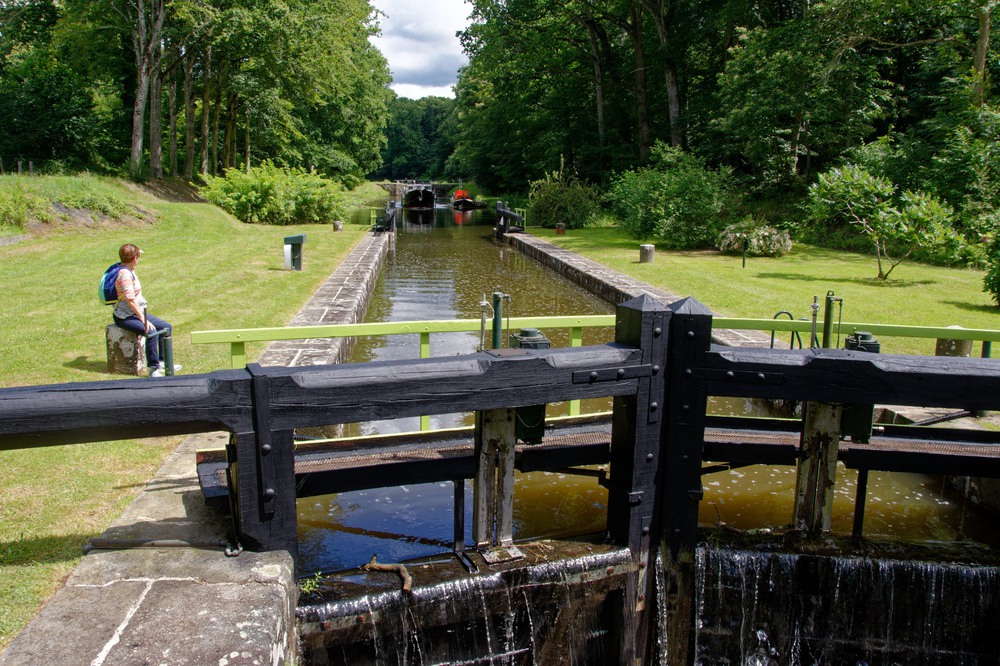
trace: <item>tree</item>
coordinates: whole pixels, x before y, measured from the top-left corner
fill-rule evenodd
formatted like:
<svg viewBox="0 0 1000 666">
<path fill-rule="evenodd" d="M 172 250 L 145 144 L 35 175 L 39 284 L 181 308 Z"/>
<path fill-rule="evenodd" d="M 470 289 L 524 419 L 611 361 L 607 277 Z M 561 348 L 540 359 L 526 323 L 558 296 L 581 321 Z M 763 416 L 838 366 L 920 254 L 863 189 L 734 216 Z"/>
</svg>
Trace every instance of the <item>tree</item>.
<svg viewBox="0 0 1000 666">
<path fill-rule="evenodd" d="M 84 166 L 92 157 L 92 135 L 97 125 L 91 99 L 82 81 L 69 67 L 59 62 L 45 46 L 15 52 L 6 58 L 0 77 L 0 158 L 4 157 L 41 162 L 45 160 L 60 159 L 73 166 Z"/>
<path fill-rule="evenodd" d="M 821 223 L 836 223 L 841 220 L 858 228 L 867 237 L 877 258 L 878 279 L 887 280 L 894 268 L 920 248 L 944 242 L 947 237 L 953 210 L 928 194 L 907 190 L 897 197 L 895 186 L 887 178 L 875 176 L 853 164 L 823 173 L 809 191 L 812 218 Z"/>
<path fill-rule="evenodd" d="M 880 56 L 843 46 L 843 24 L 817 12 L 808 18 L 788 21 L 780 26 L 740 32 L 738 45 L 731 50 L 732 57 L 719 77 L 722 114 L 719 119 L 722 133 L 730 142 L 730 155 L 746 165 L 759 183 L 771 186 L 781 186 L 809 173 L 814 162 L 823 165 L 874 131 L 873 122 L 885 114 L 889 100 L 889 85 L 879 73 Z"/>
<path fill-rule="evenodd" d="M 454 119 L 455 102 L 451 99 L 438 97 L 426 97 L 416 100 L 397 97 L 389 104 L 389 121 L 386 130 L 387 144 L 383 152 L 383 166 L 373 175 L 377 178 L 431 180 L 448 178 L 448 161 L 455 149 L 457 142 L 457 129 Z M 463 174 L 459 173 L 455 176 L 461 178 Z"/>
</svg>

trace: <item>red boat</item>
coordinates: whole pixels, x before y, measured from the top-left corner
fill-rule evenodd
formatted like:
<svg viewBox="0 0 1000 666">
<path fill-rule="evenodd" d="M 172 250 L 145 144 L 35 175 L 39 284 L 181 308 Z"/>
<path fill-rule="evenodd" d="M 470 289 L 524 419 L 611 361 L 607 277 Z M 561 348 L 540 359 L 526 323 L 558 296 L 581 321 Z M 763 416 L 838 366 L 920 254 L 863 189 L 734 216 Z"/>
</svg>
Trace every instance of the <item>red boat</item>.
<svg viewBox="0 0 1000 666">
<path fill-rule="evenodd" d="M 485 207 L 485 204 L 481 204 L 473 199 L 468 191 L 463 189 L 457 189 L 452 198 L 452 206 L 458 210 L 471 210 L 477 208 Z"/>
</svg>

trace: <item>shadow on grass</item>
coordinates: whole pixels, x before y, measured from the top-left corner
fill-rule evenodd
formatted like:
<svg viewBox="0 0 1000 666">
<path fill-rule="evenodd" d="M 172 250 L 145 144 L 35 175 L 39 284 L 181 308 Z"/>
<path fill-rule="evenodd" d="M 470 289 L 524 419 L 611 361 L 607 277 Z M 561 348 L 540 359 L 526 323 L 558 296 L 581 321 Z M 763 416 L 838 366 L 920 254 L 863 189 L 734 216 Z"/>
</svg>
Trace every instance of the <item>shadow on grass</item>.
<svg viewBox="0 0 1000 666">
<path fill-rule="evenodd" d="M 47 536 L 21 539 L 16 541 L 0 542 L 0 566 L 14 566 L 53 563 L 69 561 L 79 558 L 83 553 L 83 547 L 94 534 L 69 534 L 71 535 Z"/>
<path fill-rule="evenodd" d="M 108 365 L 106 359 L 97 360 L 90 356 L 80 356 L 70 361 L 64 363 L 64 367 L 70 368 L 87 372 L 98 374 L 108 374 Z"/>
<path fill-rule="evenodd" d="M 795 273 L 773 272 L 769 273 L 758 273 L 757 277 L 792 281 L 813 282 L 827 282 L 848 283 L 872 287 L 892 289 L 907 288 L 915 286 L 936 284 L 936 280 L 898 280 L 894 279 L 886 280 L 875 278 L 864 278 L 824 277 Z"/>
<path fill-rule="evenodd" d="M 964 301 L 942 301 L 942 304 L 952 306 L 965 311 L 971 312 L 1000 315 L 1000 306 L 987 304 L 977 304 Z"/>
</svg>

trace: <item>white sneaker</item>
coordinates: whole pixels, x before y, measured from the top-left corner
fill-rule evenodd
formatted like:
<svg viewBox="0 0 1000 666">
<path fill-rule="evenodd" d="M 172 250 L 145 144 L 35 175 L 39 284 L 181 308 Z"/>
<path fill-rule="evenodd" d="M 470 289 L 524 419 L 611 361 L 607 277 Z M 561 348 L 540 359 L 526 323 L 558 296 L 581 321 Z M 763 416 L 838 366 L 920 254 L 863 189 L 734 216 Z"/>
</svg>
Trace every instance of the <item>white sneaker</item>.
<svg viewBox="0 0 1000 666">
<path fill-rule="evenodd" d="M 152 377 L 161 377 L 165 376 L 165 366 L 161 363 L 150 371 L 149 376 Z M 174 364 L 174 374 L 182 370 L 182 366 L 178 364 Z"/>
</svg>

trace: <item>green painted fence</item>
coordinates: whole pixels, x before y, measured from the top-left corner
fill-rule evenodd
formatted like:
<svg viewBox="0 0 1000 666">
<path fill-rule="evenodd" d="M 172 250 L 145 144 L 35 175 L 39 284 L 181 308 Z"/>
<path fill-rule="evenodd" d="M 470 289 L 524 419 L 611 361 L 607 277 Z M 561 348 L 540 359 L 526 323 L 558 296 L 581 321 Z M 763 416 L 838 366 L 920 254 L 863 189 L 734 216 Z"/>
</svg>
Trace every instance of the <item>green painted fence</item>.
<svg viewBox="0 0 1000 666">
<path fill-rule="evenodd" d="M 390 322 L 248 329 L 201 331 L 191 332 L 192 344 L 230 344 L 231 368 L 236 369 L 245 367 L 247 362 L 245 347 L 246 342 L 265 342 L 285 340 L 386 335 L 420 334 L 420 358 L 430 358 L 430 337 L 432 333 L 472 332 L 481 331 L 482 322 L 478 319 L 459 319 L 457 320 Z M 1000 331 L 987 329 L 969 329 L 958 327 L 903 326 L 886 324 L 842 322 L 837 334 L 843 336 L 862 331 L 885 337 L 896 337 L 973 340 L 982 342 L 982 357 L 990 357 L 991 342 L 1000 341 Z M 570 329 L 570 346 L 582 346 L 583 328 L 615 326 L 615 315 L 585 315 L 579 316 L 522 317 L 510 318 L 508 326 L 510 330 L 525 328 L 550 329 Z M 755 319 L 715 317 L 713 321 L 713 329 L 757 330 L 774 333 L 781 332 L 795 332 L 810 335 L 814 329 L 811 320 Z M 569 415 L 580 414 L 580 403 L 575 401 L 569 404 Z M 823 321 L 818 321 L 814 327 L 817 332 L 823 331 Z M 427 429 L 426 417 L 421 418 L 422 429 Z"/>
</svg>

